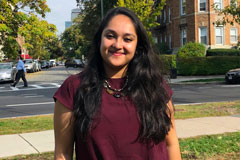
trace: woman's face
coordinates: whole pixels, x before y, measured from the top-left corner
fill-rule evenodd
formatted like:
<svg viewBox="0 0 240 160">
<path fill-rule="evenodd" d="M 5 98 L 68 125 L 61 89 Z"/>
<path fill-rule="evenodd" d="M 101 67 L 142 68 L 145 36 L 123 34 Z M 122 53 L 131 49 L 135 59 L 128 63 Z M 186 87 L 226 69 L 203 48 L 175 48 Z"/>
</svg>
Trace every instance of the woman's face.
<svg viewBox="0 0 240 160">
<path fill-rule="evenodd" d="M 120 73 L 126 71 L 127 67 L 129 63 L 132 59 L 135 53 L 138 39 L 134 25 L 129 17 L 128 17 L 124 15 L 115 15 L 109 22 L 105 29 L 103 30 L 101 38 L 101 44 L 100 49 L 101 55 L 103 59 L 104 65 L 106 72 L 116 71 Z"/>
</svg>

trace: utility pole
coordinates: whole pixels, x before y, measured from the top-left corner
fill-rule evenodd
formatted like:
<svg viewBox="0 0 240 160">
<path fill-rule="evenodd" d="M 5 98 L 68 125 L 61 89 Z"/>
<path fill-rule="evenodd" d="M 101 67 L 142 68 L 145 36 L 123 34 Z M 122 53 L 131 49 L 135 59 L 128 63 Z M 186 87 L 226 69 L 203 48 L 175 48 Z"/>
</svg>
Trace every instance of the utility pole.
<svg viewBox="0 0 240 160">
<path fill-rule="evenodd" d="M 101 0 L 101 18 L 103 21 L 103 0 Z"/>
</svg>

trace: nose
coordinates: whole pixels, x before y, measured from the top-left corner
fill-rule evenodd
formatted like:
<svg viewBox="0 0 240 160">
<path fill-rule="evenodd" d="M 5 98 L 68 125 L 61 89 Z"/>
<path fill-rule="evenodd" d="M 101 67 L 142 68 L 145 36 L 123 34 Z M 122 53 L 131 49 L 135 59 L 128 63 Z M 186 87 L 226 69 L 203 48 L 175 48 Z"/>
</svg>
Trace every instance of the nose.
<svg viewBox="0 0 240 160">
<path fill-rule="evenodd" d="M 122 49 L 123 47 L 123 42 L 121 38 L 118 38 L 114 41 L 113 46 L 114 48 L 118 49 Z"/>
</svg>

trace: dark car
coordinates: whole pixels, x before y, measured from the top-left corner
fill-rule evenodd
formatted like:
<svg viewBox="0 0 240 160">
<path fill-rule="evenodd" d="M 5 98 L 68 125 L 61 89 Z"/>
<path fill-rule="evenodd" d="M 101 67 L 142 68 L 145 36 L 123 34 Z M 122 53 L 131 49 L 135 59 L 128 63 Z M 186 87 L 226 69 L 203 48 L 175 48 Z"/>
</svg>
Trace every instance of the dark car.
<svg viewBox="0 0 240 160">
<path fill-rule="evenodd" d="M 41 64 L 41 68 L 49 68 L 50 67 L 47 61 L 45 60 L 41 60 L 40 62 Z"/>
<path fill-rule="evenodd" d="M 225 79 L 227 83 L 240 83 L 240 68 L 236 68 L 238 69 L 233 69 L 228 71 L 225 75 Z"/>
<path fill-rule="evenodd" d="M 66 68 L 71 67 L 77 68 L 78 67 L 82 67 L 80 68 L 84 67 L 84 63 L 79 59 L 73 59 L 71 60 L 66 60 L 65 62 L 65 66 Z"/>
</svg>

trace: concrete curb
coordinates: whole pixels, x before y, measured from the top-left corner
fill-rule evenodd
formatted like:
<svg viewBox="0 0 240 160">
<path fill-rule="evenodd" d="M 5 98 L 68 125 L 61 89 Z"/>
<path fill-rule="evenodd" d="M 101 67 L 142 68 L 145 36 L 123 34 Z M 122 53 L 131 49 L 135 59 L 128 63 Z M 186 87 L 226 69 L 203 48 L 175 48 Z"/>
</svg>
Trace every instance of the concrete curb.
<svg viewBox="0 0 240 160">
<path fill-rule="evenodd" d="M 21 155 L 33 154 L 54 151 L 54 133 L 52 129 L 47 131 L 28 133 L 8 135 L 0 135 L 0 158 Z M 223 134 L 229 132 L 236 132 L 240 131 L 240 115 L 236 116 L 213 117 L 195 118 L 179 120 L 175 120 L 176 124 L 176 128 L 178 136 L 178 138 L 187 138 L 205 135 Z"/>
</svg>

